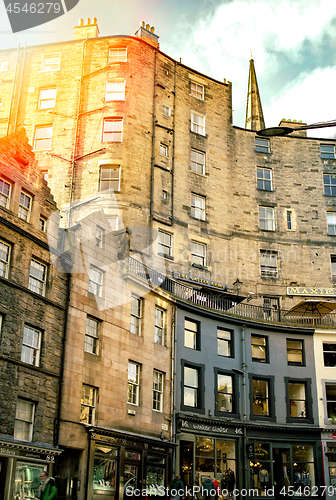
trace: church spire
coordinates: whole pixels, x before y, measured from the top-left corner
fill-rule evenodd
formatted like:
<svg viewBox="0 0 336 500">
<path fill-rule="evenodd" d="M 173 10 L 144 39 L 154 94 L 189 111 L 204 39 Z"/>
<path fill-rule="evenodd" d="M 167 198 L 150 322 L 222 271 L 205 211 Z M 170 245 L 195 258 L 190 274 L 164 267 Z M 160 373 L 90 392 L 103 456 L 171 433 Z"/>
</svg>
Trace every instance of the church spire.
<svg viewBox="0 0 336 500">
<path fill-rule="evenodd" d="M 256 74 L 254 65 L 254 61 L 251 54 L 249 69 L 248 89 L 247 98 L 245 128 L 251 130 L 257 131 L 265 128 L 265 125 L 260 96 L 258 87 Z"/>
</svg>

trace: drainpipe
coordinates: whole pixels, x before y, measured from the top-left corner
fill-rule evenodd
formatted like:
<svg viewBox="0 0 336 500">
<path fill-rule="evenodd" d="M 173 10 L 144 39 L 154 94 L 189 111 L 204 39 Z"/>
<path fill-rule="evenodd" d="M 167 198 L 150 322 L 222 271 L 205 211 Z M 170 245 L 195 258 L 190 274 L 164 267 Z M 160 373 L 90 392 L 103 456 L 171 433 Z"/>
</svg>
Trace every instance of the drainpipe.
<svg viewBox="0 0 336 500">
<path fill-rule="evenodd" d="M 13 104 L 13 100 L 15 87 L 17 72 L 19 57 L 20 48 L 20 44 L 19 42 L 17 49 L 17 54 L 15 68 L 13 80 L 12 93 L 11 92 L 10 106 L 8 118 L 7 130 L 6 135 L 9 135 L 10 124 L 11 120 L 11 116 Z"/>
<path fill-rule="evenodd" d="M 177 343 L 176 336 L 176 306 L 172 306 L 172 311 L 172 359 L 171 357 L 172 362 L 171 367 L 172 371 L 171 390 L 171 419 L 172 417 L 171 425 L 171 429 L 172 435 L 171 440 L 176 444 L 176 431 L 175 410 L 176 410 L 175 403 L 175 393 L 174 386 L 175 388 L 176 366 L 176 355 L 175 357 L 176 349 L 176 341 Z M 172 470 L 175 471 L 176 469 L 176 447 L 173 452 L 172 463 Z"/>
<path fill-rule="evenodd" d="M 247 394 L 248 394 L 247 387 L 247 377 L 246 370 L 247 366 L 246 361 L 246 347 L 245 328 L 245 324 L 241 328 L 241 341 L 242 363 L 242 405 L 243 423 L 247 422 L 247 411 L 248 407 Z M 246 489 L 248 486 L 248 467 L 246 454 L 247 444 L 246 426 L 244 424 L 243 431 L 243 452 L 242 450 L 243 458 L 243 471 L 244 483 L 243 485 Z"/>
<path fill-rule="evenodd" d="M 150 222 L 151 234 L 150 239 L 151 237 L 150 245 L 152 245 L 153 239 L 152 229 L 153 223 L 153 216 L 154 194 L 154 173 L 155 151 L 155 129 L 156 125 L 155 121 L 156 117 L 156 103 L 157 81 L 157 50 L 155 50 L 154 74 L 153 110 L 153 121 L 152 144 L 151 168 L 150 185 Z"/>
<path fill-rule="evenodd" d="M 171 221 L 173 224 L 174 214 L 174 177 L 175 155 L 175 125 L 176 121 L 175 121 L 176 99 L 176 93 L 177 71 L 177 63 L 175 60 L 175 65 L 174 86 L 174 95 L 173 116 L 173 142 L 172 161 L 171 180 L 172 184 L 171 191 Z"/>
</svg>

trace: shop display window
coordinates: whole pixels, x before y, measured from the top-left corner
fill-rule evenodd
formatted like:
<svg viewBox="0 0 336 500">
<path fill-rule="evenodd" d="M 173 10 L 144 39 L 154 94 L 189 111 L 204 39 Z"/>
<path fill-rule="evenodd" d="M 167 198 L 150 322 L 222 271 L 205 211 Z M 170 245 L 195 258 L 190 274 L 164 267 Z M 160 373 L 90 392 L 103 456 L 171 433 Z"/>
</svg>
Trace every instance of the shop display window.
<svg viewBox="0 0 336 500">
<path fill-rule="evenodd" d="M 214 476 L 214 472 L 215 456 L 214 439 L 198 437 L 196 439 L 196 470 L 199 474 L 201 483 L 208 477 L 209 477 L 208 473 L 212 473 Z M 203 473 L 205 477 L 203 479 Z"/>
<path fill-rule="evenodd" d="M 235 449 L 235 441 L 230 441 L 216 440 L 216 478 L 219 483 L 221 491 L 227 490 L 228 494 L 231 494 L 236 486 L 236 472 Z"/>
<path fill-rule="evenodd" d="M 40 486 L 40 476 L 41 472 L 45 471 L 46 467 L 42 465 L 38 465 L 18 462 L 16 467 L 15 474 L 15 480 L 13 494 L 13 498 L 16 500 L 32 500 L 38 498 L 38 494 Z"/>
<path fill-rule="evenodd" d="M 271 481 L 271 472 L 270 449 L 270 445 L 267 443 L 255 443 L 255 459 L 250 462 L 250 469 L 251 481 L 250 487 L 258 490 L 258 496 L 265 496 L 265 489 L 269 488 Z"/>
<path fill-rule="evenodd" d="M 312 488 L 315 484 L 314 464 L 313 447 L 312 445 L 293 445 L 292 448 L 293 470 L 293 484 L 296 497 L 298 495 L 305 496 L 304 491 L 305 486 Z"/>
<path fill-rule="evenodd" d="M 116 490 L 117 467 L 118 453 L 118 449 L 105 446 L 97 445 L 95 452 L 94 464 L 93 479 L 93 491 L 100 490 L 106 492 L 115 492 Z"/>
<path fill-rule="evenodd" d="M 146 483 L 146 488 L 147 494 L 151 497 L 160 496 L 164 496 L 165 494 L 164 488 L 165 484 L 165 458 L 157 455 L 148 454 L 147 457 Z"/>
</svg>

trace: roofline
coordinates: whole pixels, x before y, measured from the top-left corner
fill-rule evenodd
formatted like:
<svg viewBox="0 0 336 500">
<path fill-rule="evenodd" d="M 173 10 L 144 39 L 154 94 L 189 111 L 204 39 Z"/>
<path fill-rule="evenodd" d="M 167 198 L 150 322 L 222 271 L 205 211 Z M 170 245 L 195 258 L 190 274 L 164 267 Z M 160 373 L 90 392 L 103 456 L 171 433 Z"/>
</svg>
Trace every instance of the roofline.
<svg viewBox="0 0 336 500">
<path fill-rule="evenodd" d="M 275 138 L 283 138 L 283 137 L 291 139 L 312 140 L 325 141 L 336 142 L 336 138 L 313 137 L 301 136 L 293 134 L 294 135 L 288 134 L 290 135 L 276 137 L 275 135 Z M 239 130 L 252 133 L 256 135 L 258 131 L 255 131 L 234 125 L 232 125 L 233 128 Z M 274 139 L 274 137 L 269 137 L 270 140 Z"/>
</svg>

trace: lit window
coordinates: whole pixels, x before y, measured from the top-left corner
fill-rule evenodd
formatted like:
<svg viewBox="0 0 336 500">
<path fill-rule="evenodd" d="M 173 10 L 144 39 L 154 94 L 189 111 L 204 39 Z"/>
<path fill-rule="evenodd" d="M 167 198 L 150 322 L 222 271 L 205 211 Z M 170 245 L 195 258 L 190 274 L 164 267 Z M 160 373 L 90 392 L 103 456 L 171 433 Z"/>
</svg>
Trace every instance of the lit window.
<svg viewBox="0 0 336 500">
<path fill-rule="evenodd" d="M 204 100 L 204 86 L 193 82 L 191 82 L 191 95 L 199 99 Z"/>
<path fill-rule="evenodd" d="M 321 157 L 323 159 L 335 159 L 335 146 L 333 145 L 322 145 L 322 144 L 320 145 Z"/>
<path fill-rule="evenodd" d="M 195 194 L 191 194 L 191 217 L 201 220 L 205 221 L 205 198 L 201 196 Z"/>
<path fill-rule="evenodd" d="M 35 404 L 29 401 L 22 399 L 18 399 L 16 406 L 15 424 L 14 431 L 14 438 L 25 441 L 32 441 L 33 431 L 34 414 L 35 410 Z"/>
<path fill-rule="evenodd" d="M 106 89 L 105 100 L 108 101 L 121 101 L 125 100 L 125 80 L 115 79 L 113 80 L 107 80 L 106 85 Z"/>
<path fill-rule="evenodd" d="M 205 171 L 205 153 L 191 149 L 191 170 L 194 172 L 204 175 Z"/>
<path fill-rule="evenodd" d="M 261 190 L 272 191 L 272 171 L 271 169 L 257 168 L 257 188 Z"/>
<path fill-rule="evenodd" d="M 331 419 L 333 418 L 334 419 L 336 415 L 336 384 L 329 384 L 329 383 L 325 385 L 326 393 L 327 417 Z"/>
<path fill-rule="evenodd" d="M 290 417 L 299 418 L 307 418 L 307 403 L 306 384 L 304 383 L 292 382 L 288 382 L 289 399 Z"/>
<path fill-rule="evenodd" d="M 8 208 L 9 207 L 10 193 L 10 189 L 11 187 L 9 183 L 0 178 L 0 207 Z"/>
<path fill-rule="evenodd" d="M 336 255 L 331 255 L 331 265 L 332 277 L 332 281 L 336 281 Z"/>
<path fill-rule="evenodd" d="M 35 260 L 31 260 L 29 280 L 28 288 L 32 291 L 36 293 L 41 295 L 45 295 L 46 275 L 46 266 L 40 263 Z"/>
<path fill-rule="evenodd" d="M 199 340 L 200 336 L 199 327 L 199 323 L 191 320 L 185 319 L 184 334 L 184 346 L 191 349 L 198 350 L 199 350 Z"/>
<path fill-rule="evenodd" d="M 327 367 L 336 367 L 336 343 L 323 343 L 323 350 L 324 366 Z"/>
<path fill-rule="evenodd" d="M 100 167 L 100 191 L 111 189 L 115 191 L 120 191 L 120 166 L 110 166 L 106 165 Z"/>
<path fill-rule="evenodd" d="M 164 156 L 168 156 L 168 147 L 164 144 L 161 143 L 160 146 L 160 151 L 159 149 L 160 154 Z"/>
<path fill-rule="evenodd" d="M 137 335 L 141 335 L 141 322 L 142 304 L 142 300 L 139 298 L 132 296 L 131 299 L 131 315 L 130 332 L 135 334 Z"/>
<path fill-rule="evenodd" d="M 47 89 L 41 89 L 39 95 L 38 108 L 41 109 L 47 109 L 54 108 L 55 106 L 56 96 L 56 92 L 57 92 L 56 88 L 51 88 Z"/>
<path fill-rule="evenodd" d="M 292 211 L 287 211 L 286 214 L 286 218 L 287 230 L 291 230 L 293 229 L 292 216 Z"/>
<path fill-rule="evenodd" d="M 336 235 L 336 212 L 330 212 L 328 213 L 327 214 L 328 233 L 330 235 Z"/>
<path fill-rule="evenodd" d="M 89 317 L 87 317 L 86 322 L 85 345 L 84 350 L 87 352 L 97 355 L 98 353 L 98 346 L 99 338 L 98 340 L 99 321 Z"/>
<path fill-rule="evenodd" d="M 260 250 L 261 275 L 263 277 L 270 277 L 275 278 L 278 276 L 277 257 L 277 252 L 268 251 L 264 250 Z"/>
<path fill-rule="evenodd" d="M 35 128 L 34 143 L 34 147 L 33 145 L 34 150 L 38 150 L 51 149 L 52 141 L 52 132 L 53 128 L 50 124 L 49 126 L 36 126 Z"/>
<path fill-rule="evenodd" d="M 139 399 L 140 377 L 140 365 L 133 362 L 128 362 L 128 398 L 127 402 L 134 405 L 139 406 Z"/>
<path fill-rule="evenodd" d="M 288 365 L 295 366 L 303 366 L 304 364 L 303 353 L 303 341 L 301 340 L 287 339 L 286 344 L 287 342 L 287 357 Z"/>
<path fill-rule="evenodd" d="M 274 210 L 273 208 L 265 207 L 259 207 L 259 225 L 260 229 L 270 231 L 274 231 Z"/>
<path fill-rule="evenodd" d="M 39 230 L 43 232 L 45 232 L 46 228 L 46 219 L 42 217 L 40 217 L 39 220 Z"/>
<path fill-rule="evenodd" d="M 191 113 L 191 131 L 204 136 L 205 134 L 205 117 L 196 113 Z"/>
<path fill-rule="evenodd" d="M 90 267 L 89 278 L 89 282 L 88 291 L 93 294 L 101 298 L 102 294 L 103 276 L 103 272 L 96 268 L 92 267 Z"/>
<path fill-rule="evenodd" d="M 123 119 L 118 119 L 106 118 L 108 119 L 104 119 L 103 126 L 103 142 L 122 142 L 123 123 Z"/>
<path fill-rule="evenodd" d="M 59 70 L 60 68 L 60 53 L 58 53 L 54 54 L 44 55 L 42 59 L 41 71 L 52 71 Z"/>
<path fill-rule="evenodd" d="M 156 370 L 154 370 L 153 375 L 153 410 L 160 412 L 162 412 L 163 408 L 163 387 L 164 375 L 163 373 Z"/>
<path fill-rule="evenodd" d="M 0 62 L 0 69 L 1 73 L 3 71 L 8 71 L 8 62 L 6 61 L 2 61 L 4 62 Z"/>
<path fill-rule="evenodd" d="M 159 255 L 168 256 L 172 256 L 172 235 L 168 233 L 166 233 L 162 231 L 158 231 L 158 253 Z"/>
<path fill-rule="evenodd" d="M 206 263 L 206 245 L 199 243 L 195 242 L 191 242 L 191 264 L 205 267 Z"/>
<path fill-rule="evenodd" d="M 196 408 L 200 408 L 199 377 L 199 371 L 197 368 L 193 368 L 188 366 L 184 366 L 184 406 Z"/>
<path fill-rule="evenodd" d="M 252 357 L 252 361 L 263 362 L 267 362 L 267 338 L 262 336 L 252 334 L 251 337 Z"/>
<path fill-rule="evenodd" d="M 217 373 L 217 405 L 218 411 L 222 412 L 226 412 L 233 413 L 233 388 L 232 377 L 228 375 L 220 373 Z"/>
<path fill-rule="evenodd" d="M 6 278 L 8 277 L 9 267 L 10 250 L 10 246 L 4 242 L 0 240 L 0 277 Z"/>
<path fill-rule="evenodd" d="M 32 197 L 27 194 L 21 191 L 20 196 L 20 200 L 19 204 L 18 217 L 24 220 L 25 221 L 29 222 L 32 205 Z"/>
<path fill-rule="evenodd" d="M 97 398 L 97 389 L 88 385 L 83 384 L 82 389 L 81 403 L 81 407 L 80 422 L 83 423 L 93 425 L 95 424 L 96 400 Z"/>
<path fill-rule="evenodd" d="M 332 175 L 325 175 L 327 174 L 323 175 L 324 185 L 324 194 L 327 196 L 336 196 L 336 176 Z"/>
<path fill-rule="evenodd" d="M 263 380 L 252 378 L 253 405 L 253 415 L 259 415 L 268 416 L 270 415 L 269 400 L 269 380 Z"/>
<path fill-rule="evenodd" d="M 155 307 L 155 335 L 154 342 L 161 345 L 164 345 L 165 339 L 164 340 L 165 319 L 165 312 L 161 309 Z"/>
<path fill-rule="evenodd" d="M 100 248 L 104 247 L 103 246 L 103 240 L 104 230 L 97 226 L 95 232 L 95 245 Z"/>
<path fill-rule="evenodd" d="M 119 62 L 126 62 L 127 60 L 127 49 L 125 48 L 110 48 L 109 51 L 108 63 Z"/>
<path fill-rule="evenodd" d="M 268 139 L 264 139 L 256 137 L 255 140 L 255 151 L 258 152 L 265 153 L 269 153 L 270 151 L 270 143 Z"/>
<path fill-rule="evenodd" d="M 165 116 L 171 116 L 171 107 L 170 107 L 163 105 L 163 109 L 162 111 Z"/>
<path fill-rule="evenodd" d="M 28 326 L 24 326 L 23 335 L 22 347 L 21 354 L 21 361 L 28 364 L 35 366 L 39 366 L 40 355 L 41 341 L 41 332 L 33 328 Z"/>
<path fill-rule="evenodd" d="M 221 356 L 228 357 L 233 357 L 232 340 L 232 332 L 230 331 L 219 328 L 217 328 L 217 354 Z"/>
</svg>

